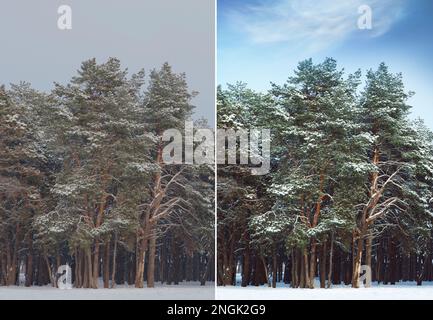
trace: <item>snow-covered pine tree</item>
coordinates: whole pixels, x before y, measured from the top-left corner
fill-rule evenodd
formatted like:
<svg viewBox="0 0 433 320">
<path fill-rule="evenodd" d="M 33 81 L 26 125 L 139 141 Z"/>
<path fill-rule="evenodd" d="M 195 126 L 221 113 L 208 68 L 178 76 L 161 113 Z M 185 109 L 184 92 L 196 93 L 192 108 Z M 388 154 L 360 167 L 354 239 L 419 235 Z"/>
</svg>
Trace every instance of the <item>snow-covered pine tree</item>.
<svg viewBox="0 0 433 320">
<path fill-rule="evenodd" d="M 366 201 L 361 203 L 361 209 L 357 218 L 357 227 L 354 233 L 355 253 L 352 287 L 359 287 L 359 276 L 362 263 L 362 257 L 365 241 L 366 264 L 371 267 L 371 253 L 373 237 L 372 227 L 387 214 L 392 212 L 396 214 L 403 213 L 405 204 L 404 199 L 399 195 L 405 176 L 408 172 L 408 164 L 402 156 L 403 148 L 402 141 L 407 132 L 406 125 L 409 107 L 406 102 L 410 94 L 405 92 L 401 74 L 394 75 L 390 73 L 386 65 L 382 62 L 376 72 L 371 70 L 367 73 L 367 84 L 361 100 L 361 116 L 360 120 L 365 126 L 365 132 L 372 136 L 373 140 L 368 152 L 370 163 L 374 168 L 369 174 L 367 185 L 369 192 Z"/>
<path fill-rule="evenodd" d="M 99 65 L 94 58 L 83 63 L 78 73 L 68 84 L 57 84 L 50 94 L 38 92 L 25 83 L 12 85 L 10 91 L 2 87 L 0 93 L 0 229 L 0 285 L 17 284 L 25 273 L 26 285 L 57 285 L 58 267 L 67 263 L 72 269 L 74 287 L 96 288 L 101 278 L 105 288 L 127 283 L 133 285 L 138 277 L 143 287 L 144 269 L 150 270 L 147 279 L 150 287 L 154 281 L 179 283 L 184 280 L 204 281 L 213 280 L 212 266 L 213 242 L 213 174 L 210 167 L 202 166 L 166 166 L 160 162 L 161 134 L 167 128 L 183 128 L 185 120 L 190 118 L 193 109 L 189 101 L 195 93 L 188 92 L 184 74 L 174 74 L 168 64 L 151 73 L 148 90 L 143 89 L 145 77 L 143 70 L 128 77 L 127 71 L 121 68 L 119 60 L 112 58 Z M 151 240 L 150 259 L 145 259 L 140 241 L 147 242 Z M 151 220 L 144 220 L 148 213 Z"/>
<path fill-rule="evenodd" d="M 433 279 L 432 256 L 431 180 L 432 132 L 420 123 L 408 121 L 409 106 L 405 103 L 410 94 L 405 92 L 401 75 L 393 75 L 383 63 L 376 71 L 368 71 L 365 91 L 359 91 L 361 72 L 346 76 L 333 59 L 326 59 L 322 64 L 315 64 L 310 60 L 302 61 L 294 75 L 282 86 L 273 84 L 268 94 L 258 94 L 241 84 L 228 86 L 226 90 L 218 89 L 218 118 L 220 127 L 235 128 L 261 125 L 272 129 L 271 174 L 259 179 L 248 175 L 242 166 L 218 166 L 218 284 L 236 284 L 235 272 L 242 272 L 242 286 L 266 284 L 272 278 L 273 286 L 279 281 L 290 283 L 292 287 L 313 287 L 315 278 L 319 277 L 321 288 L 343 283 L 358 287 L 361 264 L 371 267 L 373 281 L 395 284 L 399 280 L 423 281 Z"/>
<path fill-rule="evenodd" d="M 85 61 L 78 73 L 68 85 L 57 84 L 53 94 L 54 103 L 51 109 L 54 125 L 55 136 L 52 140 L 52 148 L 62 160 L 61 169 L 56 175 L 56 182 L 51 191 L 57 198 L 57 204 L 54 210 L 39 218 L 38 224 L 45 237 L 60 235 L 66 243 L 78 266 L 76 270 L 76 286 L 97 288 L 101 255 L 101 249 L 109 248 L 116 225 L 135 223 L 130 213 L 123 217 L 119 216 L 125 204 L 131 209 L 131 199 L 129 195 L 135 186 L 133 180 L 140 178 L 142 184 L 150 177 L 151 167 L 147 152 L 151 140 L 143 126 L 143 111 L 140 107 L 140 89 L 143 83 L 144 73 L 140 72 L 128 79 L 126 70 L 121 70 L 120 63 L 117 59 L 111 58 L 105 63 L 98 65 L 95 59 Z M 104 279 L 104 286 L 108 287 L 109 260 L 104 259 L 103 269 Z"/>
<path fill-rule="evenodd" d="M 33 277 L 33 258 L 32 254 L 34 237 L 33 222 L 35 218 L 44 209 L 43 197 L 44 189 L 47 184 L 47 160 L 43 147 L 43 141 L 39 130 L 37 109 L 40 105 L 40 101 L 44 99 L 44 95 L 39 94 L 30 89 L 28 83 L 22 83 L 7 91 L 4 87 L 0 87 L 0 223 L 0 285 L 15 285 L 19 283 L 19 275 L 21 264 L 26 263 L 26 285 L 31 285 Z"/>
<path fill-rule="evenodd" d="M 143 277 L 146 254 L 148 255 L 147 276 L 147 287 L 154 287 L 156 246 L 158 233 L 158 223 L 172 213 L 176 207 L 189 206 L 188 202 L 174 192 L 170 192 L 170 188 L 184 186 L 177 181 L 181 178 L 185 166 L 165 166 L 162 157 L 163 148 L 162 133 L 168 129 L 184 129 L 185 121 L 189 120 L 193 110 L 191 99 L 197 93 L 188 90 L 185 74 L 175 74 L 168 63 L 164 63 L 160 70 L 153 70 L 150 75 L 150 81 L 145 95 L 144 104 L 145 118 L 149 131 L 155 135 L 156 139 L 152 149 L 153 151 L 151 155 L 155 168 L 150 186 L 150 201 L 144 203 L 140 219 L 140 225 L 137 235 L 137 268 L 135 284 L 137 288 L 143 286 Z"/>
<path fill-rule="evenodd" d="M 264 195 L 267 181 L 258 176 L 252 177 L 250 169 L 246 165 L 228 165 L 218 165 L 218 206 L 217 211 L 218 231 L 217 242 L 218 280 L 219 284 L 227 285 L 234 284 L 238 262 L 241 262 L 242 286 L 247 286 L 251 281 L 262 284 L 269 281 L 260 270 L 264 271 L 263 256 L 259 247 L 251 245 L 249 221 L 256 212 L 260 212 L 271 206 Z M 218 128 L 238 132 L 264 124 L 266 115 L 267 97 L 248 88 L 245 83 L 240 82 L 230 86 L 224 91 L 220 86 L 217 91 L 217 110 Z M 241 149 L 237 146 L 237 159 L 241 153 L 248 155 L 249 150 Z"/>
<path fill-rule="evenodd" d="M 286 112 L 288 119 L 280 122 L 276 130 L 275 138 L 277 157 L 277 171 L 273 177 L 273 183 L 270 190 L 276 197 L 279 209 L 289 215 L 288 219 L 294 221 L 292 233 L 295 239 L 288 239 L 289 243 L 294 242 L 301 251 L 302 260 L 298 286 L 313 288 L 316 271 L 318 247 L 325 248 L 331 231 L 329 221 L 332 214 L 333 193 L 339 186 L 339 181 L 344 181 L 347 177 L 354 178 L 354 172 L 364 171 L 368 168 L 364 161 L 363 151 L 368 137 L 359 134 L 359 124 L 355 123 L 354 114 L 356 103 L 356 92 L 360 76 L 359 72 L 344 79 L 342 71 L 337 69 L 336 61 L 328 58 L 322 63 L 315 66 L 311 59 L 300 63 L 294 77 L 290 78 L 284 86 L 273 86 L 272 91 L 279 108 Z M 338 217 L 334 215 L 334 219 L 338 219 L 340 224 L 347 225 L 344 216 Z M 345 192 L 353 192 L 352 188 Z"/>
</svg>

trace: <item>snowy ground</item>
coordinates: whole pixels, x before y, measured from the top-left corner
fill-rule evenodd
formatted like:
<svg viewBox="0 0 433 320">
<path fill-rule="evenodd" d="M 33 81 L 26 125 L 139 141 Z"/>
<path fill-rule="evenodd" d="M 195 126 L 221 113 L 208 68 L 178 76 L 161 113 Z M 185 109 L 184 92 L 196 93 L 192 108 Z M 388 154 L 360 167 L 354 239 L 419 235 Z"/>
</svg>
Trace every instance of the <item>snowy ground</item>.
<svg viewBox="0 0 433 320">
<path fill-rule="evenodd" d="M 244 288 L 239 286 L 233 287 L 217 287 L 216 296 L 216 300 L 433 300 L 433 283 L 429 282 L 424 282 L 422 286 L 416 286 L 416 283 L 410 282 L 404 282 L 394 285 L 377 285 L 377 283 L 373 283 L 371 288 L 366 288 L 354 289 L 349 286 L 335 286 L 330 289 L 321 289 L 316 287 L 315 289 L 295 289 L 281 285 L 276 288 L 270 288 L 266 286 L 256 287 L 252 286 Z"/>
<path fill-rule="evenodd" d="M 0 287 L 0 300 L 213 300 L 215 296 L 215 290 L 214 283 L 209 283 L 205 286 L 201 286 L 197 283 L 182 283 L 178 285 L 158 285 L 157 283 L 155 288 L 151 289 L 146 288 L 140 289 L 122 286 L 115 289 L 76 289 L 64 290 L 51 287 L 33 287 L 29 288 L 16 286 L 6 287 Z"/>
<path fill-rule="evenodd" d="M 421 287 L 412 282 L 400 283 L 396 285 L 378 285 L 374 282 L 372 288 L 353 289 L 349 286 L 335 286 L 331 289 L 293 289 L 280 283 L 275 289 L 266 286 L 256 287 L 252 286 L 245 288 L 239 286 L 233 287 L 217 287 L 216 294 L 214 284 L 210 283 L 203 287 L 196 283 L 184 283 L 177 285 L 160 285 L 156 284 L 156 288 L 150 289 L 146 288 L 140 289 L 124 286 L 120 286 L 115 289 L 79 289 L 63 290 L 50 287 L 34 287 L 28 288 L 20 286 L 0 287 L 0 300 L 211 300 L 215 299 L 220 300 L 433 300 L 433 282 L 424 282 Z"/>
</svg>

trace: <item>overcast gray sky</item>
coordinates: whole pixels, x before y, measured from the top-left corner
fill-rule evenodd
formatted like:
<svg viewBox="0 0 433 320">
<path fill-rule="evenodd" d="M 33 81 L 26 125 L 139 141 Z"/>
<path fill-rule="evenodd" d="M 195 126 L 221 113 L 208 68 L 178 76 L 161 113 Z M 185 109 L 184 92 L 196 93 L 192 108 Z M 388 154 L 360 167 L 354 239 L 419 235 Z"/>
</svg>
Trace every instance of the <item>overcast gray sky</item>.
<svg viewBox="0 0 433 320">
<path fill-rule="evenodd" d="M 164 61 L 170 62 L 176 72 L 185 72 L 190 89 L 198 91 L 200 95 L 192 101 L 197 106 L 195 118 L 205 116 L 213 126 L 214 119 L 214 93 L 215 89 L 214 76 L 214 42 L 214 1 L 210 0 L 49 0 L 0 0 L 0 84 L 16 83 L 22 80 L 29 82 L 36 88 L 42 90 L 50 90 L 54 81 L 65 83 L 75 74 L 81 62 L 95 56 L 99 62 L 103 62 L 110 56 L 119 58 L 124 66 L 134 73 L 143 67 L 148 75 L 151 68 L 159 68 Z M 57 26 L 58 15 L 57 10 L 60 5 L 69 5 L 72 9 L 72 30 L 59 30 Z"/>
</svg>

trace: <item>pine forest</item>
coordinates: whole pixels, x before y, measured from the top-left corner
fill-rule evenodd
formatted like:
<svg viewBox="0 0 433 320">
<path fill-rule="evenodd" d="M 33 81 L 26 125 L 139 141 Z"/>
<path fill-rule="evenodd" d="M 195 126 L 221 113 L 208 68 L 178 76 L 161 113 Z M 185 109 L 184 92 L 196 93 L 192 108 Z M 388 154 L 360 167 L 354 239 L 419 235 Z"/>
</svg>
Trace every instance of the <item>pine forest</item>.
<svg viewBox="0 0 433 320">
<path fill-rule="evenodd" d="M 73 288 L 112 288 L 125 284 L 139 288 L 154 287 L 155 283 L 176 284 L 185 281 L 198 281 L 203 285 L 214 278 L 214 167 L 206 165 L 167 165 L 162 160 L 162 133 L 169 128 L 183 129 L 186 120 L 192 119 L 194 108 L 191 101 L 197 93 L 189 91 L 185 74 L 176 74 L 168 63 L 145 74 L 144 70 L 132 75 L 122 68 L 119 59 L 111 58 L 99 65 L 94 58 L 83 62 L 75 76 L 66 84 L 55 83 L 50 92 L 41 92 L 24 82 L 0 87 L 0 286 L 58 286 L 59 267 L 67 265 L 71 268 Z"/>
<path fill-rule="evenodd" d="M 392 285 L 409 280 L 419 286 L 424 282 L 433 280 L 433 193 L 433 134 L 420 119 L 413 119 L 410 115 L 411 106 L 408 101 L 414 93 L 405 88 L 403 75 L 392 73 L 384 62 L 370 70 L 360 70 L 348 75 L 331 57 L 320 63 L 315 63 L 310 59 L 300 62 L 291 77 L 282 85 L 271 83 L 268 92 L 255 92 L 242 82 L 218 88 L 217 95 L 218 128 L 238 130 L 259 127 L 271 129 L 271 173 L 261 176 L 252 176 L 247 165 L 218 165 L 217 205 L 218 231 L 217 248 L 217 284 L 223 285 L 276 287 L 280 284 L 293 288 L 331 288 L 337 284 L 358 288 L 370 284 L 359 275 L 369 273 L 373 284 Z"/>
</svg>

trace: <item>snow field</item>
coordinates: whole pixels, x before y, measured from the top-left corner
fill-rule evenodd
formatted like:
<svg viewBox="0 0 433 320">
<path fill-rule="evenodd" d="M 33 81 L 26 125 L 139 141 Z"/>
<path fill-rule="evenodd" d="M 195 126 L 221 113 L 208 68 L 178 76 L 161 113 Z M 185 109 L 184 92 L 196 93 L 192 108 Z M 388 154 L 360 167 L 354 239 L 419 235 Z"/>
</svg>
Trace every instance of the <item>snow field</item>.
<svg viewBox="0 0 433 320">
<path fill-rule="evenodd" d="M 119 286 L 114 289 L 75 289 L 65 290 L 54 288 L 49 286 L 39 287 L 30 287 L 30 288 L 18 286 L 0 287 L 0 300 L 213 300 L 215 297 L 215 290 L 214 283 L 209 283 L 205 286 L 200 286 L 199 282 L 191 282 L 189 283 L 181 283 L 178 285 L 159 285 L 156 283 L 156 288 L 148 288 L 138 289 L 131 286 Z"/>
</svg>

